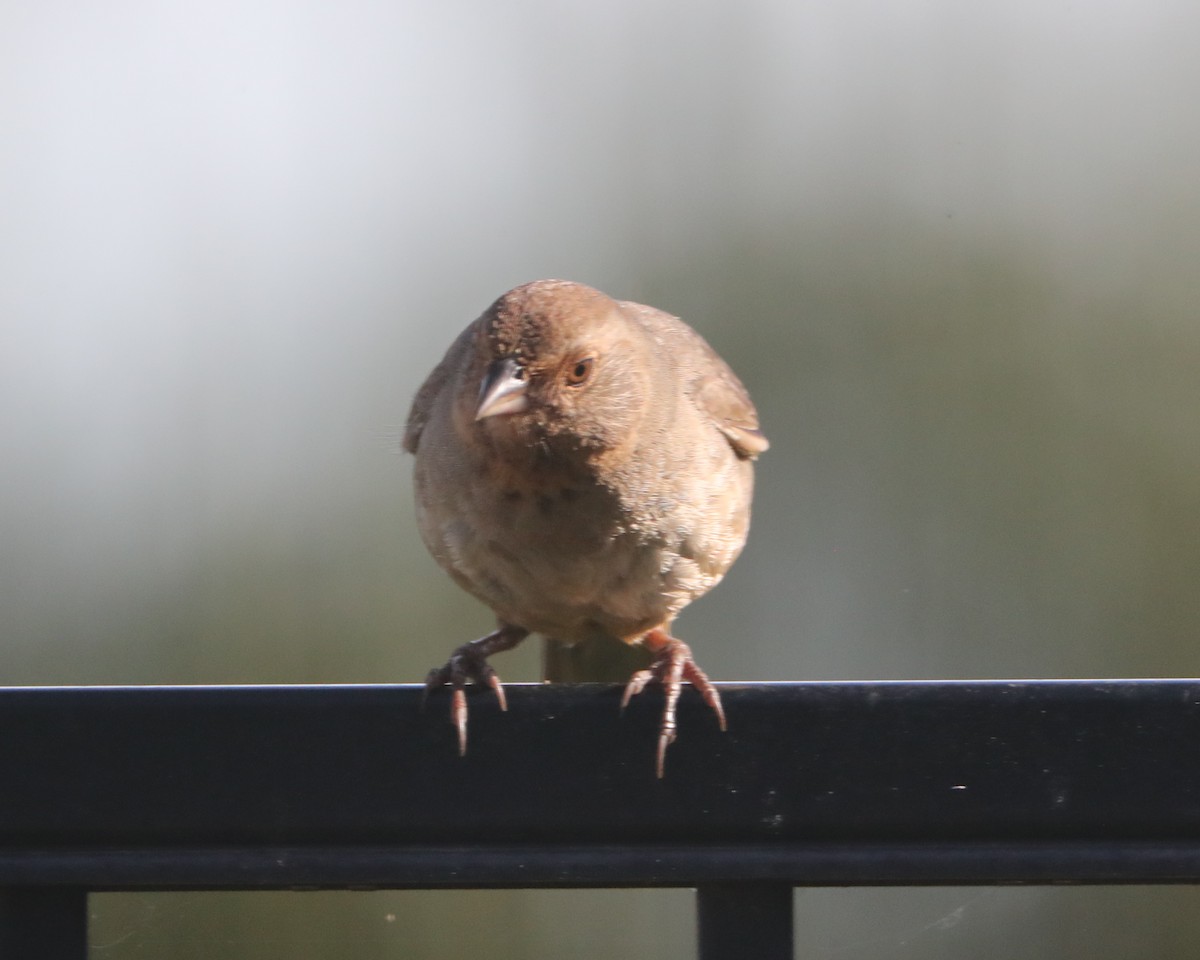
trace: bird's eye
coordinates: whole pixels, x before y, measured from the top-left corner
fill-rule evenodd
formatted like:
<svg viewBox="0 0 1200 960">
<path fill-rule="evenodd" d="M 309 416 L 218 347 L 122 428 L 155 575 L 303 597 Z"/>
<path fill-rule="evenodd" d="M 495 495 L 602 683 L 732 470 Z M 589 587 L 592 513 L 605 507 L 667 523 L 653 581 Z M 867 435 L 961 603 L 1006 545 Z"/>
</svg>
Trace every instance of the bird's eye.
<svg viewBox="0 0 1200 960">
<path fill-rule="evenodd" d="M 565 378 L 566 384 L 572 386 L 578 386 L 582 384 L 590 377 L 593 366 L 593 358 L 588 357 L 580 360 L 575 363 L 566 371 Z"/>
<path fill-rule="evenodd" d="M 527 371 L 525 367 L 518 364 L 513 369 L 511 375 L 513 380 L 524 381 L 527 377 Z"/>
</svg>

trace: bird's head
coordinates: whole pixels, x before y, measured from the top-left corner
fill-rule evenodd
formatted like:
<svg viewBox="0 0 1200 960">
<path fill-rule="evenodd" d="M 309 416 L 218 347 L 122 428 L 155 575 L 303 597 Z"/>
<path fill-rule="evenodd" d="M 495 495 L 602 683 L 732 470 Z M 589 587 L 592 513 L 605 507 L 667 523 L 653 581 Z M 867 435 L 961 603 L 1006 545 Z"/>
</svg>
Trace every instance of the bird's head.
<svg viewBox="0 0 1200 960">
<path fill-rule="evenodd" d="M 641 327 L 625 315 L 617 302 L 591 287 L 565 281 L 542 280 L 516 288 L 499 299 L 484 316 L 479 328 L 474 376 L 478 380 L 473 412 L 474 429 L 482 431 L 495 443 L 527 446 L 542 444 L 564 452 L 598 452 L 612 449 L 628 441 L 651 396 L 644 371 L 653 348 Z"/>
</svg>

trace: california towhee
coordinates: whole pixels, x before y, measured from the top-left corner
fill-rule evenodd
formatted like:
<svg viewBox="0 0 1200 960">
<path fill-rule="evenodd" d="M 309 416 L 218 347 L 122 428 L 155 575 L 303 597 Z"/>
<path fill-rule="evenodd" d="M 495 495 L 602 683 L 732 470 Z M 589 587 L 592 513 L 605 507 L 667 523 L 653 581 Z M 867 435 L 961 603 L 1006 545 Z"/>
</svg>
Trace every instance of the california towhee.
<svg viewBox="0 0 1200 960">
<path fill-rule="evenodd" d="M 503 689 L 487 658 L 520 643 L 532 631 L 568 645 L 608 638 L 645 645 L 654 656 L 649 668 L 635 672 L 626 687 L 622 707 L 652 679 L 662 682 L 667 692 L 657 748 L 657 774 L 662 776 L 666 748 L 676 736 L 675 710 L 683 679 L 695 685 L 726 728 L 720 697 L 684 643 L 668 635 L 676 614 L 719 582 L 745 544 L 750 518 L 754 458 L 768 448 L 748 393 L 731 369 L 699 335 L 679 319 L 646 305 L 615 301 L 593 288 L 566 281 L 542 279 L 507 292 L 461 333 L 416 395 L 407 423 L 403 447 L 415 455 L 415 490 L 420 532 L 431 554 L 459 585 L 496 611 L 498 630 L 459 648 L 427 679 L 427 690 L 449 683 L 461 753 L 466 749 L 467 710 L 464 683 L 488 683 L 505 708 Z"/>
</svg>

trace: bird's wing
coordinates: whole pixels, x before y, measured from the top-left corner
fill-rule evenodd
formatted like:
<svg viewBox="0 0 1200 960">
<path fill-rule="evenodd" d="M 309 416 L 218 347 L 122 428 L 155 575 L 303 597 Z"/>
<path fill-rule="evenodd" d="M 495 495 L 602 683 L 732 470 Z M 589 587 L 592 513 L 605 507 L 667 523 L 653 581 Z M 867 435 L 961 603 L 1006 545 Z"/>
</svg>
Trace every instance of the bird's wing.
<svg viewBox="0 0 1200 960">
<path fill-rule="evenodd" d="M 411 454 L 416 452 L 423 429 L 441 392 L 449 387 L 456 371 L 465 367 L 464 356 L 469 349 L 478 324 L 472 323 L 456 338 L 441 361 L 430 374 L 418 390 L 409 413 L 402 442 L 403 449 Z"/>
<path fill-rule="evenodd" d="M 770 443 L 760 429 L 757 412 L 747 390 L 732 369 L 698 333 L 678 318 L 654 308 L 630 302 L 623 302 L 621 306 L 640 321 L 664 348 L 675 352 L 680 369 L 684 372 L 691 400 L 714 424 L 723 434 L 740 458 L 753 459 L 768 449 Z"/>
</svg>

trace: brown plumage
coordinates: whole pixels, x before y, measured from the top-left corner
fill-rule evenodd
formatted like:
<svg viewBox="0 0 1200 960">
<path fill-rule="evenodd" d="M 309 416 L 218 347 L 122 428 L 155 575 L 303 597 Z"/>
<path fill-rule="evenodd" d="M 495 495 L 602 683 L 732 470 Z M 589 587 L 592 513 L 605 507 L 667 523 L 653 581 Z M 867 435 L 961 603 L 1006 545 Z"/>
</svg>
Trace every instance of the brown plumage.
<svg viewBox="0 0 1200 960">
<path fill-rule="evenodd" d="M 682 607 L 717 584 L 742 549 L 748 531 L 753 480 L 752 459 L 767 449 L 750 397 L 734 373 L 699 335 L 677 318 L 641 304 L 615 301 L 595 289 L 568 281 L 542 280 L 508 291 L 458 337 L 415 397 L 404 437 L 404 448 L 416 455 L 415 484 L 419 528 L 429 551 L 458 584 L 496 611 L 498 631 L 459 648 L 428 679 L 429 686 L 453 686 L 452 716 L 465 752 L 467 711 L 463 685 L 468 681 L 488 683 L 504 705 L 503 691 L 486 657 L 517 644 L 533 631 L 567 645 L 612 638 L 649 647 L 654 662 L 629 681 L 623 703 L 653 679 L 663 681 L 668 695 L 659 737 L 657 771 L 661 777 L 666 747 L 675 737 L 675 705 L 685 678 L 698 687 L 725 726 L 719 697 L 685 645 L 668 634 L 671 623 Z"/>
</svg>

